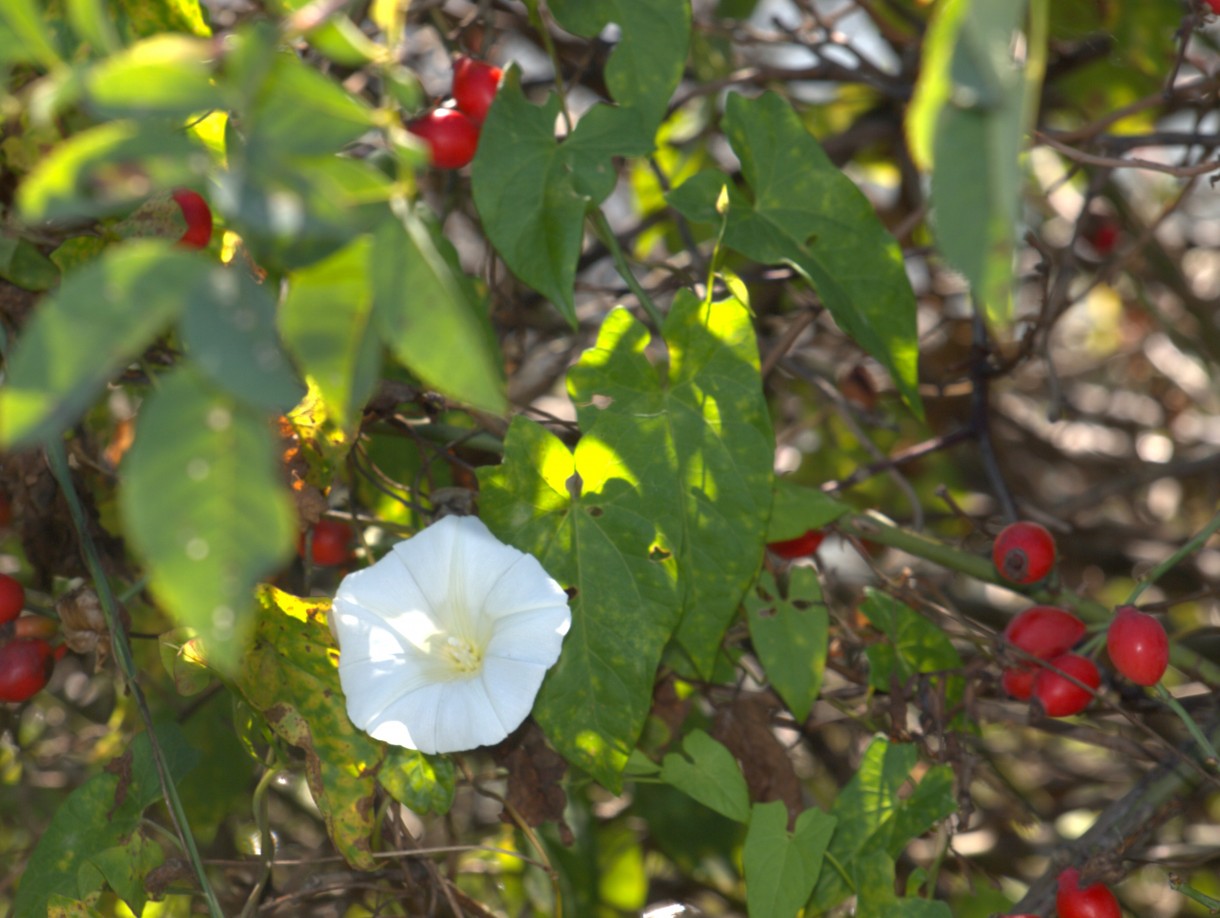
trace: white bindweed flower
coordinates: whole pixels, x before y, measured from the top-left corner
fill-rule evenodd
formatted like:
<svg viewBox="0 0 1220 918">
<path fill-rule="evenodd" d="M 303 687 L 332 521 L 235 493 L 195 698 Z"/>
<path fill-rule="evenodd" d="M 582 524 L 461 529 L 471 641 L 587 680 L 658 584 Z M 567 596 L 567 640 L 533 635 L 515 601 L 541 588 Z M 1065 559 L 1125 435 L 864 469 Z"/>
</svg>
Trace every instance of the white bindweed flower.
<svg viewBox="0 0 1220 918">
<path fill-rule="evenodd" d="M 330 621 L 339 644 L 339 674 L 351 722 L 379 740 L 428 753 L 457 752 L 500 742 L 521 723 L 530 712 L 547 669 L 556 662 L 571 620 L 567 596 L 534 557 L 498 541 L 478 518 L 449 516 L 401 542 L 373 566 L 346 576 L 337 590 Z"/>
</svg>

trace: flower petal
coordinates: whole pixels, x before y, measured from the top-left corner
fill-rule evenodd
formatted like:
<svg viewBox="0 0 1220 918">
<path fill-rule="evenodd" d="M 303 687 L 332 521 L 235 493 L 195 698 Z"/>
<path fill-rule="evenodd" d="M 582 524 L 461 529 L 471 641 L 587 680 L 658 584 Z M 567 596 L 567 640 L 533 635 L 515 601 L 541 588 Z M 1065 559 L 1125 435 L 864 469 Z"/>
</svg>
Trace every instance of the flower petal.
<svg viewBox="0 0 1220 918">
<path fill-rule="evenodd" d="M 505 736 L 517 728 L 530 713 L 548 666 L 491 656 L 486 659 L 482 676 L 489 702 L 505 729 Z"/>
<path fill-rule="evenodd" d="M 472 616 L 482 608 L 487 594 L 505 572 L 525 554 L 497 540 L 480 520 L 474 517 L 449 516 L 442 519 L 394 548 L 394 552 L 415 578 L 445 630 L 470 638 L 475 636 L 465 630 L 475 626 L 468 620 L 460 620 L 461 615 Z"/>
<path fill-rule="evenodd" d="M 570 611 L 566 605 L 518 613 L 497 622 L 485 651 L 487 655 L 524 662 L 529 662 L 548 667 L 554 664 L 558 658 L 564 637 L 569 629 L 571 620 Z"/>
<path fill-rule="evenodd" d="M 483 614 L 495 619 L 537 609 L 561 606 L 567 608 L 568 598 L 562 587 L 549 576 L 536 558 L 526 553 L 519 553 L 519 557 L 511 567 L 504 571 L 488 591 L 483 601 Z"/>
</svg>

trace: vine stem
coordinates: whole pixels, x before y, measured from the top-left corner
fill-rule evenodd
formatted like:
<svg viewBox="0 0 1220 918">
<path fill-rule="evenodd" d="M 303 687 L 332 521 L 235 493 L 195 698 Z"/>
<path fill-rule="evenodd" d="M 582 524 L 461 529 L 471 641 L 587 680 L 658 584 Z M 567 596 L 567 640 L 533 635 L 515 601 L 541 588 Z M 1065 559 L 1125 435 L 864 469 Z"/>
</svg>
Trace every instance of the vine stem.
<svg viewBox="0 0 1220 918">
<path fill-rule="evenodd" d="M 594 208 L 592 217 L 598 235 L 611 252 L 616 268 L 648 314 L 659 332 L 663 325 L 663 318 L 657 306 L 635 277 L 627 261 L 626 257 L 603 212 L 598 208 Z"/>
<path fill-rule="evenodd" d="M 1135 605 L 1139 597 L 1162 576 L 1177 565 L 1186 557 L 1198 550 L 1220 527 L 1220 511 L 1200 531 L 1176 551 L 1145 574 L 1127 599 L 1126 605 Z"/>
<path fill-rule="evenodd" d="M 152 715 L 143 691 L 138 682 L 133 655 L 121 623 L 115 598 L 95 544 L 90 534 L 86 515 L 72 479 L 63 442 L 56 439 L 45 448 L 48 463 L 64 497 L 79 538 L 82 556 L 93 580 L 110 634 L 114 658 L 131 691 L 149 738 L 149 744 L 154 764 L 171 820 L 198 880 L 211 918 L 224 918 L 224 914 L 208 878 L 176 787 L 173 782 L 155 733 Z"/>
</svg>

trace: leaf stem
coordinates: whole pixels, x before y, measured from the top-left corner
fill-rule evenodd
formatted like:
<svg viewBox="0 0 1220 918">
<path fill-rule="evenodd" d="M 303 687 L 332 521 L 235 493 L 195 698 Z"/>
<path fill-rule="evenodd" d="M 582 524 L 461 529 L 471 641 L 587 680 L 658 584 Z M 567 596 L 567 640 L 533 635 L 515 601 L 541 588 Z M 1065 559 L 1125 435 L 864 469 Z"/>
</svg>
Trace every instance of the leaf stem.
<svg viewBox="0 0 1220 918">
<path fill-rule="evenodd" d="M 616 268 L 645 310 L 658 330 L 663 327 L 663 318 L 657 306 L 635 277 L 627 261 L 626 257 L 605 216 L 600 208 L 593 208 L 593 219 L 598 236 L 611 252 Z"/>
<path fill-rule="evenodd" d="M 1205 756 L 1203 764 L 1214 771 L 1220 763 L 1220 755 L 1210 740 L 1195 721 L 1172 694 L 1167 690 L 1163 683 L 1158 682 L 1155 687 L 1155 693 L 1174 713 L 1182 722 L 1200 747 Z"/>
<path fill-rule="evenodd" d="M 138 682 L 134 659 L 121 622 L 116 601 L 96 546 L 90 534 L 87 517 L 73 482 L 62 440 L 55 439 L 45 448 L 48 463 L 65 499 L 80 541 L 81 552 L 94 584 L 110 632 L 114 658 L 135 699 L 139 713 L 148 734 L 152 757 L 170 817 L 195 872 L 212 918 L 224 918 L 224 914 L 208 879 L 179 796 L 170 774 L 156 736 L 152 715 L 141 687 Z"/>
</svg>

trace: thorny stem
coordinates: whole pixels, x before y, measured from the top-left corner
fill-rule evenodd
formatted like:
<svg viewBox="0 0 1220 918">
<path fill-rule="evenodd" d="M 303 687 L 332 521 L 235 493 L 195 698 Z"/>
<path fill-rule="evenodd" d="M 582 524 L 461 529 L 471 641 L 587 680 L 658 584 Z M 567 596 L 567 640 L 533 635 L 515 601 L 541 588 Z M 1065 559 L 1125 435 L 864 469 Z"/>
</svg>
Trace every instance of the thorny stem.
<svg viewBox="0 0 1220 918">
<path fill-rule="evenodd" d="M 171 777 L 155 733 L 152 715 L 141 687 L 138 682 L 134 658 L 119 616 L 116 600 L 89 529 L 87 518 L 71 477 L 63 442 L 57 438 L 46 449 L 48 463 L 65 499 L 80 541 L 81 552 L 94 584 L 111 637 L 114 658 L 132 693 L 149 738 L 149 744 L 154 764 L 171 819 L 198 880 L 210 914 L 215 918 L 225 918 L 208 878 L 176 787 Z"/>
</svg>

